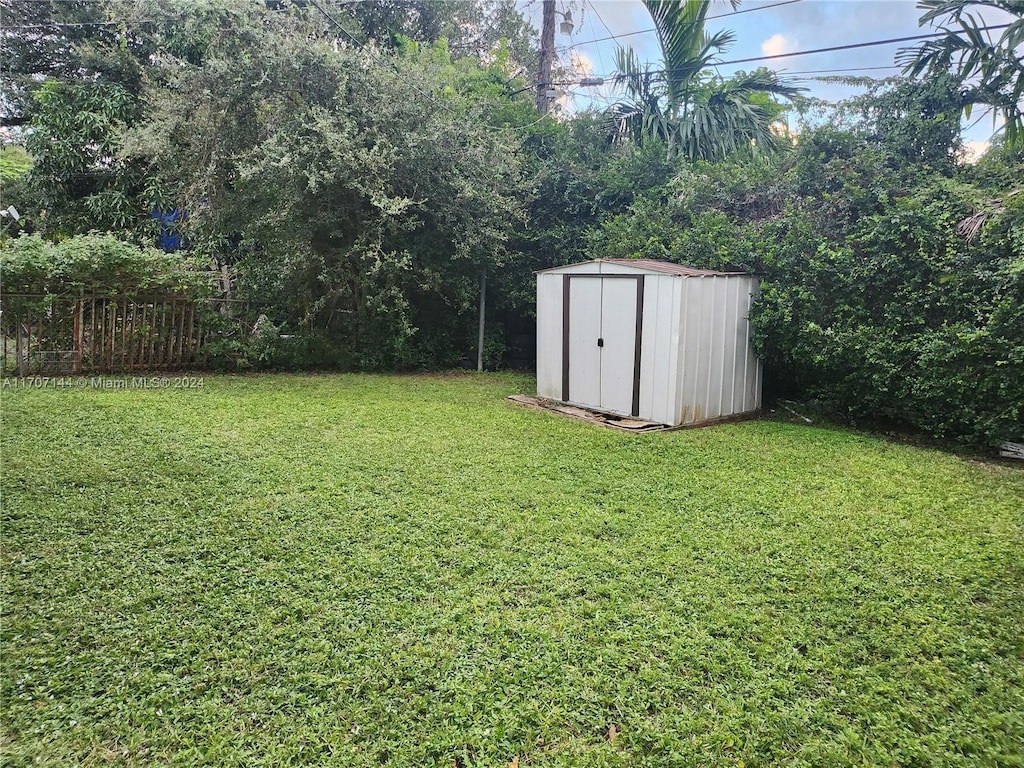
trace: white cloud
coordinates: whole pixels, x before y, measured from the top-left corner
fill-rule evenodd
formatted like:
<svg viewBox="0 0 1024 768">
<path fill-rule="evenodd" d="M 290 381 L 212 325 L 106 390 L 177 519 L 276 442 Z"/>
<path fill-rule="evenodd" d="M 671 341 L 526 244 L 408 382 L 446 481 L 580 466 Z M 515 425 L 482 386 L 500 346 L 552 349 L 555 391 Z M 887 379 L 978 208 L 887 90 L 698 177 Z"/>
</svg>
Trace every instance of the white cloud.
<svg viewBox="0 0 1024 768">
<path fill-rule="evenodd" d="M 574 50 L 570 52 L 570 62 L 573 71 L 580 75 L 589 75 L 595 72 L 593 62 L 587 54 L 578 50 Z"/>
<path fill-rule="evenodd" d="M 967 162 L 972 163 L 976 162 L 989 148 L 990 144 L 988 141 L 965 141 L 964 146 L 965 154 Z"/>
<path fill-rule="evenodd" d="M 797 41 L 780 33 L 776 33 L 761 43 L 761 52 L 767 56 L 774 56 L 792 52 L 797 50 Z"/>
</svg>

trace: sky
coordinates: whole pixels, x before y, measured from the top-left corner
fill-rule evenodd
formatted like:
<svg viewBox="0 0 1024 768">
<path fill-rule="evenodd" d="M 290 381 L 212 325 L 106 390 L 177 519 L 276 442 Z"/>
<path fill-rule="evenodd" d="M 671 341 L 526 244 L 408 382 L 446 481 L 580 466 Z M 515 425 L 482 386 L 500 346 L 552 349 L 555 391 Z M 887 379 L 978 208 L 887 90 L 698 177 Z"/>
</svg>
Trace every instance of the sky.
<svg viewBox="0 0 1024 768">
<path fill-rule="evenodd" d="M 709 12 L 708 31 L 730 30 L 735 33 L 735 44 L 719 58 L 724 61 L 779 54 L 791 54 L 802 51 L 923 34 L 934 30 L 918 26 L 920 11 L 913 0 L 789 0 L 745 0 L 735 12 L 728 1 L 715 0 Z M 632 45 L 640 60 L 660 68 L 660 52 L 654 32 L 636 33 L 653 28 L 652 20 L 640 0 L 557 0 L 557 9 L 571 12 L 575 27 L 571 36 L 561 35 L 556 24 L 556 44 L 563 65 L 571 60 L 580 71 L 603 77 L 614 73 L 614 49 L 621 44 Z M 901 72 L 893 63 L 898 49 L 915 44 L 906 42 L 809 55 L 791 55 L 780 59 L 719 67 L 719 73 L 726 77 L 736 71 L 767 66 L 808 89 L 806 95 L 832 100 L 854 96 L 858 89 L 814 79 L 831 75 L 888 77 Z M 603 105 L 614 99 L 614 91 L 608 86 L 593 88 L 566 87 L 565 107 L 571 110 Z M 975 111 L 970 121 L 964 121 L 964 140 L 972 154 L 982 150 L 993 131 L 992 120 Z M 541 26 L 541 0 L 521 0 L 517 5 L 538 30 Z M 1006 16 L 980 14 L 990 24 L 1006 23 Z M 588 42 L 615 35 L 617 39 Z"/>
</svg>

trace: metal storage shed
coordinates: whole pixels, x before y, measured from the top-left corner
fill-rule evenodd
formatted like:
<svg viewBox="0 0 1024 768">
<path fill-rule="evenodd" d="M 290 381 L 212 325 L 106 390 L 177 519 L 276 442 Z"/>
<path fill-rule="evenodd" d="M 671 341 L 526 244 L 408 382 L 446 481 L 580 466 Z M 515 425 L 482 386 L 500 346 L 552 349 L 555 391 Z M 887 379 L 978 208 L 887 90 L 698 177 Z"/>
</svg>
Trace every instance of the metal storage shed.
<svg viewBox="0 0 1024 768">
<path fill-rule="evenodd" d="M 602 259 L 539 271 L 537 278 L 537 379 L 539 396 L 589 408 L 675 426 L 701 423 L 759 410 L 761 403 L 762 368 L 752 349 L 747 315 L 759 288 L 759 278 L 750 274 L 699 270 L 664 261 L 633 259 Z"/>
</svg>

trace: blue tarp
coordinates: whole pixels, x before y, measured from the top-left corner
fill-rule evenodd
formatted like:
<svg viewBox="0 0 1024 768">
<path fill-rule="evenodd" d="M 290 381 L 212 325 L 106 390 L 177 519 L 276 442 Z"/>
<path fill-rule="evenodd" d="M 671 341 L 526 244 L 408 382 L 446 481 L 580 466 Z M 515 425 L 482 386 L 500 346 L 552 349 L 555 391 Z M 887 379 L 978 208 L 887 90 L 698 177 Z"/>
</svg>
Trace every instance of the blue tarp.
<svg viewBox="0 0 1024 768">
<path fill-rule="evenodd" d="M 158 246 L 166 252 L 174 252 L 183 247 L 183 242 L 176 225 L 184 218 L 184 212 L 178 209 L 168 212 L 162 212 L 155 209 L 152 213 L 152 218 L 159 221 L 161 225 L 158 241 Z"/>
</svg>

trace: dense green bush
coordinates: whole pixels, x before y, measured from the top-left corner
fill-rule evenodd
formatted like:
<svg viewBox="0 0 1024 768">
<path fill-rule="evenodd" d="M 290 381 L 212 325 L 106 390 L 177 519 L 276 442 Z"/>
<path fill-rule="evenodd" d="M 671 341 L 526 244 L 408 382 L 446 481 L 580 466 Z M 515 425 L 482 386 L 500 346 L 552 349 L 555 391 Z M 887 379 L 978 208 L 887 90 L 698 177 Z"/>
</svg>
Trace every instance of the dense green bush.
<svg viewBox="0 0 1024 768">
<path fill-rule="evenodd" d="M 246 365 L 262 370 L 334 370 L 347 371 L 353 368 L 353 357 L 322 331 L 304 329 L 294 334 L 281 334 L 278 328 L 268 322 L 261 322 L 244 348 Z"/>
<path fill-rule="evenodd" d="M 609 218 L 591 240 L 597 256 L 668 258 L 700 266 L 748 269 L 763 275 L 762 293 L 751 316 L 770 394 L 812 399 L 840 418 L 855 422 L 897 422 L 936 436 L 982 445 L 1024 437 L 1024 193 L 1014 188 L 1024 176 L 1024 158 L 995 149 L 978 166 L 910 165 L 902 155 L 910 138 L 900 133 L 898 151 L 864 132 L 826 128 L 806 134 L 792 156 L 775 166 L 703 165 L 680 173 L 667 196 L 640 199 L 627 213 Z"/>
<path fill-rule="evenodd" d="M 91 233 L 76 236 L 57 242 L 50 242 L 38 235 L 26 235 L 8 240 L 0 246 L 0 282 L 5 293 L 48 294 L 87 293 L 102 295 L 138 294 L 146 292 L 196 294 L 206 288 L 206 279 L 179 255 L 165 253 L 155 248 L 143 248 L 120 239 L 113 234 Z"/>
</svg>

